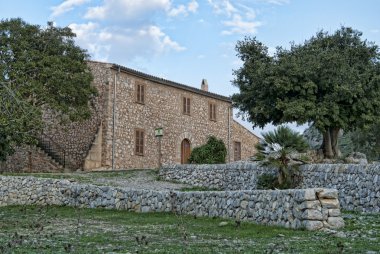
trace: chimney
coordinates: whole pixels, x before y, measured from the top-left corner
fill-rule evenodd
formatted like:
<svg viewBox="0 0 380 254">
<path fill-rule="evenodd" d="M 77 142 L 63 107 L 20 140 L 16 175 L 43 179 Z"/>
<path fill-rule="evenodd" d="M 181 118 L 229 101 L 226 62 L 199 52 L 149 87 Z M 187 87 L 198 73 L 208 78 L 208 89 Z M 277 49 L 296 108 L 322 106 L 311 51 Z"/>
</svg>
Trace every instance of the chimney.
<svg viewBox="0 0 380 254">
<path fill-rule="evenodd" d="M 206 91 L 208 91 L 208 83 L 206 79 L 202 79 L 201 88 L 201 90 Z"/>
</svg>

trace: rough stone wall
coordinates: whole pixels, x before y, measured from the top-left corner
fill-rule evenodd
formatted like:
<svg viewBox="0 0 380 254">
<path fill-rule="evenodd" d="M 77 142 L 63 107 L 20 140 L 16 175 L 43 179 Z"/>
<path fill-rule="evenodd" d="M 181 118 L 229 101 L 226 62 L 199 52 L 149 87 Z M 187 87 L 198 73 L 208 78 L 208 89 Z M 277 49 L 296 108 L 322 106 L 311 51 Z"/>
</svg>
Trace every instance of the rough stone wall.
<svg viewBox="0 0 380 254">
<path fill-rule="evenodd" d="M 220 217 L 244 221 L 251 221 L 266 225 L 276 225 L 291 228 L 305 228 L 309 230 L 317 230 L 323 228 L 339 228 L 344 226 L 344 222 L 340 215 L 340 208 L 336 190 L 328 189 L 310 189 L 298 190 L 254 191 L 200 192 L 163 192 L 144 190 L 134 190 L 73 183 L 66 180 L 45 179 L 14 177 L 0 177 L 0 206 L 13 205 L 29 205 L 33 204 L 44 205 L 63 205 L 93 208 L 101 207 L 105 208 L 120 209 L 138 212 L 174 212 L 178 214 L 184 214 L 198 216 Z"/>
<path fill-rule="evenodd" d="M 186 183 L 195 186 L 223 190 L 255 190 L 258 176 L 264 173 L 276 173 L 278 170 L 264 168 L 255 163 L 243 162 L 239 162 L 237 163 L 206 165 L 208 164 L 200 165 L 195 164 L 177 165 L 168 165 L 160 169 L 159 176 L 164 180 Z"/>
<path fill-rule="evenodd" d="M 300 166 L 303 178 L 301 188 L 315 188 L 320 187 L 337 189 L 339 192 L 340 205 L 347 210 L 354 210 L 364 212 L 380 212 L 380 164 L 359 165 L 355 164 L 312 164 Z M 252 190 L 256 189 L 257 177 L 264 173 L 276 173 L 275 169 L 259 167 L 257 163 L 241 162 L 243 163 L 236 163 L 216 165 L 179 165 L 167 166 L 160 170 L 160 177 L 165 180 L 171 180 L 196 186 L 200 186 L 225 190 Z"/>
<path fill-rule="evenodd" d="M 159 157 L 158 150 L 159 142 L 154 133 L 155 128 L 162 127 L 164 134 L 161 141 L 162 160 L 162 164 L 172 164 L 181 162 L 181 142 L 185 139 L 189 140 L 192 148 L 206 143 L 208 136 L 213 135 L 223 140 L 227 147 L 228 144 L 228 130 L 229 110 L 231 103 L 190 92 L 180 89 L 159 84 L 149 80 L 143 79 L 127 73 L 122 72 L 118 75 L 116 87 L 116 93 L 115 154 L 115 168 L 157 168 L 159 164 Z M 145 133 L 144 156 L 135 155 L 135 129 L 142 129 Z M 105 154 L 106 165 L 110 165 L 112 157 L 112 132 L 103 132 L 104 140 L 106 140 L 104 150 L 109 152 Z M 145 84 L 145 104 L 136 103 L 136 83 Z M 182 113 L 182 101 L 183 97 L 189 97 L 191 100 L 191 112 L 189 116 Z M 217 112 L 216 117 L 216 121 L 209 120 L 209 112 L 208 110 L 210 102 L 215 103 Z M 105 120 L 108 125 L 108 129 L 112 130 L 112 113 Z"/>
<path fill-rule="evenodd" d="M 240 142 L 241 144 L 241 160 L 246 160 L 253 156 L 256 152 L 255 145 L 259 142 L 259 138 L 239 123 L 233 119 L 232 124 L 231 140 L 232 146 L 232 160 L 230 161 L 233 161 L 234 155 L 233 157 L 234 142 Z"/>
<path fill-rule="evenodd" d="M 96 62 L 87 62 L 94 76 L 93 85 L 98 89 L 98 96 L 92 99 L 91 103 L 92 111 L 92 115 L 88 120 L 68 123 L 63 125 L 58 122 L 54 115 L 49 113 L 45 114 L 45 120 L 48 124 L 44 129 L 44 133 L 50 137 L 51 139 L 65 150 L 69 160 L 74 168 L 79 168 L 83 166 L 85 158 L 89 151 L 99 127 L 100 127 L 104 112 L 107 107 L 105 98 L 107 91 L 110 76 L 110 69 L 104 68 L 105 64 Z"/>
<path fill-rule="evenodd" d="M 347 210 L 354 210 L 364 212 L 380 212 L 380 164 L 370 164 L 366 165 L 350 164 L 312 164 L 302 166 L 303 182 L 300 188 L 311 188 L 323 186 L 324 187 L 338 189 L 340 201 L 342 207 Z"/>
<path fill-rule="evenodd" d="M 43 151 L 37 147 L 24 146 L 22 147 L 17 147 L 15 153 L 11 156 L 4 162 L 0 162 L 0 172 L 60 172 L 63 170 L 62 167 L 53 160 Z"/>
</svg>

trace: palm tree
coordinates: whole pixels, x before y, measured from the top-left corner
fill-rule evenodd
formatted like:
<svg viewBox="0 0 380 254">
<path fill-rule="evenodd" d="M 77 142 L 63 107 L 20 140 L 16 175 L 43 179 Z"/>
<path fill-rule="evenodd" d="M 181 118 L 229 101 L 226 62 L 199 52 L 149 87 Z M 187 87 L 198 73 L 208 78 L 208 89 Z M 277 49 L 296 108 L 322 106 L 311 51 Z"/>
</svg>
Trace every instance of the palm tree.
<svg viewBox="0 0 380 254">
<path fill-rule="evenodd" d="M 262 165 L 278 167 L 279 172 L 277 181 L 280 188 L 287 188 L 292 185 L 292 176 L 295 168 L 294 165 L 290 165 L 290 162 L 295 161 L 299 161 L 304 162 L 296 155 L 307 151 L 309 147 L 305 139 L 298 133 L 285 126 L 280 126 L 275 130 L 262 134 L 263 138 L 256 146 L 257 151 L 256 160 L 261 161 Z"/>
</svg>

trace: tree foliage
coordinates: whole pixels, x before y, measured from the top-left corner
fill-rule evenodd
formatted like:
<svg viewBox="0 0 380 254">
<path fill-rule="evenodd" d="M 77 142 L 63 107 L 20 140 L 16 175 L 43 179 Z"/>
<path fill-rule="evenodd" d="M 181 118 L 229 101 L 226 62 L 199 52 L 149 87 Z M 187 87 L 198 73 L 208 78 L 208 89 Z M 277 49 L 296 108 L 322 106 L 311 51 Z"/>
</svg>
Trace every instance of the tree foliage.
<svg viewBox="0 0 380 254">
<path fill-rule="evenodd" d="M 75 34 L 67 27 L 63 28 L 55 27 L 50 21 L 46 27 L 28 24 L 19 18 L 0 21 L 0 101 L 1 105 L 0 118 L 0 137 L 3 146 L 0 152 L 0 159 L 4 159 L 6 155 L 11 153 L 13 145 L 33 142 L 35 135 L 43 126 L 42 115 L 44 110 L 50 110 L 67 119 L 76 120 L 88 118 L 90 114 L 89 100 L 96 92 L 95 88 L 91 85 L 92 75 L 86 64 L 88 56 L 87 52 L 74 44 Z"/>
<path fill-rule="evenodd" d="M 233 95 L 234 105 L 256 126 L 262 127 L 270 122 L 276 125 L 288 122 L 307 123 L 313 124 L 323 135 L 323 141 L 322 148 L 326 157 L 332 157 L 339 156 L 337 141 L 338 134 L 341 129 L 348 131 L 373 123 L 380 117 L 380 66 L 379 62 L 380 56 L 378 45 L 361 39 L 362 33 L 351 28 L 343 27 L 331 35 L 322 30 L 310 39 L 299 45 L 292 43 L 290 49 L 278 47 L 274 56 L 268 55 L 268 48 L 255 38 L 247 38 L 238 42 L 236 47 L 238 54 L 244 66 L 234 72 L 235 77 L 233 84 L 240 89 L 240 93 Z"/>
<path fill-rule="evenodd" d="M 284 188 L 295 187 L 296 183 L 293 178 L 296 176 L 295 168 L 289 164 L 292 160 L 297 159 L 298 153 L 306 152 L 309 147 L 306 141 L 301 134 L 298 133 L 285 126 L 280 126 L 275 130 L 262 134 L 263 138 L 256 146 L 257 153 L 255 158 L 260 161 L 263 165 L 276 167 L 279 171 L 278 180 L 275 186 L 279 188 Z M 267 178 L 269 176 L 263 176 Z"/>
<path fill-rule="evenodd" d="M 227 154 L 227 150 L 225 145 L 223 141 L 213 136 L 210 136 L 207 141 L 207 143 L 198 147 L 195 147 L 192 151 L 189 159 L 189 163 L 202 164 L 212 164 L 225 163 L 226 156 Z"/>
</svg>

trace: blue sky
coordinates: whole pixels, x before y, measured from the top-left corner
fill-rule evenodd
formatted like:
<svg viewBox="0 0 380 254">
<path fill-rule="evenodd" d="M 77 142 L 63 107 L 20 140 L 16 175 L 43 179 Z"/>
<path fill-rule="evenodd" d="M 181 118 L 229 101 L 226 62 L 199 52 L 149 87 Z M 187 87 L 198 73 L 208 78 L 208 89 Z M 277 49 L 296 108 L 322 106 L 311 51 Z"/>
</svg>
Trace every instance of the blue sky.
<svg viewBox="0 0 380 254">
<path fill-rule="evenodd" d="M 239 68 L 241 63 L 236 56 L 235 48 L 236 42 L 247 36 L 255 36 L 273 51 L 276 46 L 288 47 L 291 41 L 301 43 L 322 29 L 326 31 L 333 32 L 341 26 L 350 26 L 363 32 L 363 37 L 380 45 L 380 0 L 207 0 L 48 0 L 31 1 L 27 0 L 0 0 L 0 15 L 1 19 L 20 17 L 29 23 L 45 25 L 47 21 L 54 21 L 57 26 L 70 26 L 77 35 L 77 43 L 88 50 L 94 60 L 105 61 L 119 64 L 174 81 L 199 88 L 203 77 L 209 81 L 209 91 L 228 96 L 239 91 L 230 82 L 233 78 L 232 70 Z M 254 133 L 258 134 L 263 130 L 255 128 Z M 247 128 L 252 129 L 252 124 L 244 123 Z M 304 126 L 297 129 L 303 130 Z"/>
</svg>

